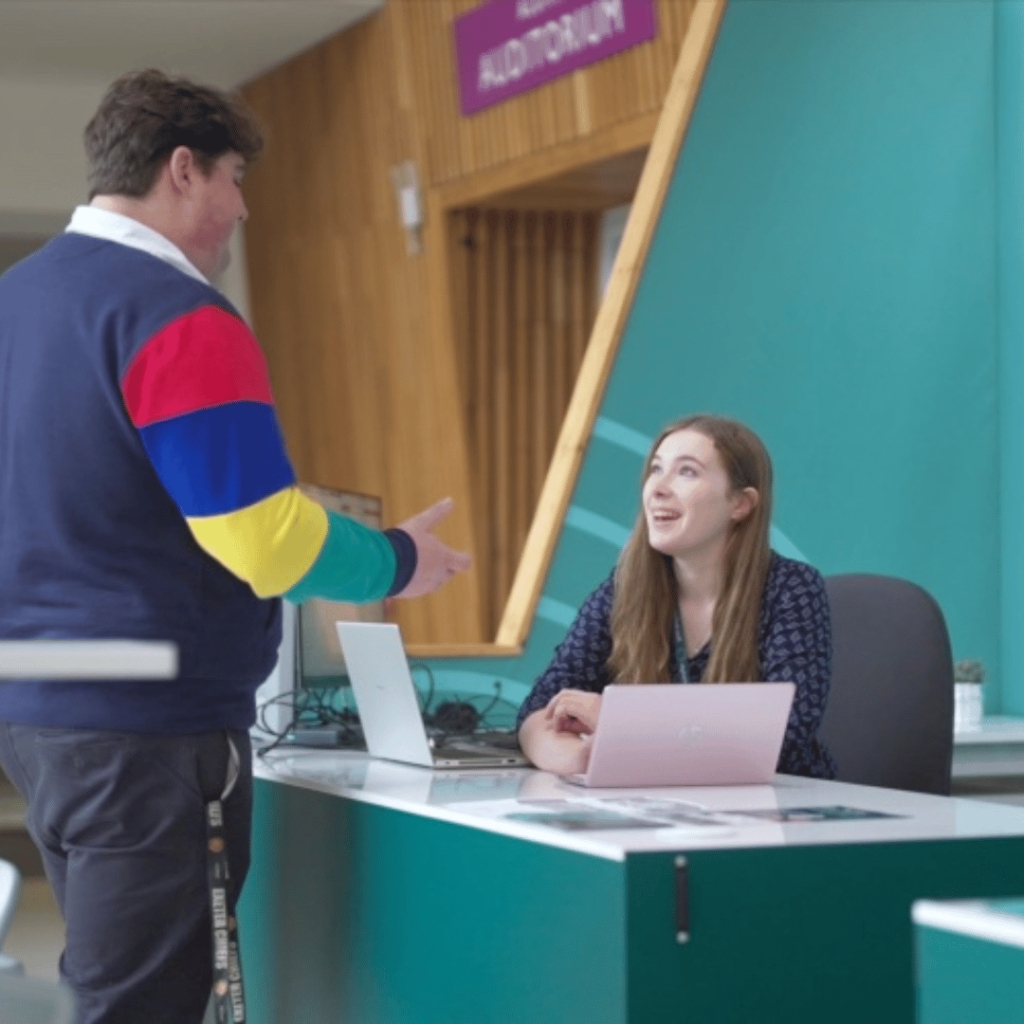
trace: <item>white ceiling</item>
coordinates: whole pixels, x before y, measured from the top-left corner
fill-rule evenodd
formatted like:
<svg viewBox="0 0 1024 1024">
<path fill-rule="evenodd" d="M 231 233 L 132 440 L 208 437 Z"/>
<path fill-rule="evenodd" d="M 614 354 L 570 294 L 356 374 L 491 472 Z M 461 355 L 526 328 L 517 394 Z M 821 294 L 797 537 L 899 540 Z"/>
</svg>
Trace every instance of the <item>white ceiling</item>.
<svg viewBox="0 0 1024 1024">
<path fill-rule="evenodd" d="M 385 0 L 0 0 L 0 77 L 32 77 L 111 80 L 124 71 L 153 66 L 225 88 L 237 87 L 383 7 Z"/>
<path fill-rule="evenodd" d="M 381 9 L 386 0 L 0 0 L 0 238 L 43 237 L 61 229 L 71 208 L 84 200 L 87 169 L 80 136 L 108 84 L 124 72 L 151 66 L 226 89 L 234 89 Z"/>
</svg>

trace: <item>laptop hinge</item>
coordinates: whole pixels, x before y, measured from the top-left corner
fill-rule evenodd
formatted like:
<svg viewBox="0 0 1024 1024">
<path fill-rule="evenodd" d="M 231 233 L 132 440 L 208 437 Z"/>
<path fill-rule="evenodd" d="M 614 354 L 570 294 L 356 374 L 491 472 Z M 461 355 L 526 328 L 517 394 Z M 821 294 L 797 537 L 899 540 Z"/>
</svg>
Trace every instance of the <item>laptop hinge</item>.
<svg viewBox="0 0 1024 1024">
<path fill-rule="evenodd" d="M 676 943 L 685 944 L 690 940 L 690 930 L 688 888 L 688 863 L 686 857 L 681 855 L 675 857 L 675 913 Z"/>
</svg>

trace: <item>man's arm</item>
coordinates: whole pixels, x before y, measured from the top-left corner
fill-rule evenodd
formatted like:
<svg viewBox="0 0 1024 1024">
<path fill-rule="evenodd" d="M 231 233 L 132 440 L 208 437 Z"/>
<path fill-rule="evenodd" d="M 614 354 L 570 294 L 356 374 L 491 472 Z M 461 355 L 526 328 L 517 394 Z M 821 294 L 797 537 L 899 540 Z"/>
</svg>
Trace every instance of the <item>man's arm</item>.
<svg viewBox="0 0 1024 1024">
<path fill-rule="evenodd" d="M 362 602 L 389 596 L 414 596 L 435 589 L 469 565 L 469 557 L 449 550 L 429 533 L 446 511 L 429 510 L 408 521 L 408 528 L 381 533 L 323 508 L 299 491 L 278 423 L 264 357 L 253 334 L 239 318 L 213 304 L 181 316 L 145 343 L 121 377 L 124 404 L 161 482 L 182 513 L 199 546 L 264 597 L 281 595 L 298 602 L 313 597 Z"/>
</svg>

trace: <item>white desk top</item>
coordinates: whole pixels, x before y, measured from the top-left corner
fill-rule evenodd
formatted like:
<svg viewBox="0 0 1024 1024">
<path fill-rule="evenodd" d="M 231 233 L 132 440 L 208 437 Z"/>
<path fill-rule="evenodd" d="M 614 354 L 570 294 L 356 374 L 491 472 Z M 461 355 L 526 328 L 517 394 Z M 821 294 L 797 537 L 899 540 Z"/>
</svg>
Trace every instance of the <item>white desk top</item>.
<svg viewBox="0 0 1024 1024">
<path fill-rule="evenodd" d="M 981 901 L 943 901 L 919 900 L 912 905 L 912 917 L 916 924 L 952 932 L 1000 944 L 1024 948 L 1024 899 L 1008 900 Z"/>
<path fill-rule="evenodd" d="M 254 762 L 257 777 L 614 860 L 624 860 L 628 853 L 697 849 L 796 846 L 1024 836 L 1024 808 L 779 775 L 772 786 L 588 790 L 566 783 L 554 775 L 529 769 L 433 770 L 378 760 L 354 751 L 276 751 Z M 573 830 L 537 823 L 534 816 L 559 811 L 590 817 L 615 810 L 661 819 L 666 810 L 685 813 L 695 804 L 712 814 L 712 824 L 665 822 L 657 827 L 607 827 Z M 767 815 L 799 809 L 839 806 L 895 816 L 857 820 L 782 821 L 721 814 L 752 811 Z M 529 815 L 532 820 L 512 817 L 508 814 Z"/>
<path fill-rule="evenodd" d="M 1005 716 L 987 716 L 976 726 L 959 730 L 954 735 L 953 777 L 963 777 L 991 775 L 1024 775 L 1024 718 Z"/>
<path fill-rule="evenodd" d="M 1024 745 L 1024 718 L 997 715 L 984 717 L 978 725 L 959 729 L 954 734 L 955 747 L 973 747 L 1005 743 L 1018 743 Z"/>
</svg>

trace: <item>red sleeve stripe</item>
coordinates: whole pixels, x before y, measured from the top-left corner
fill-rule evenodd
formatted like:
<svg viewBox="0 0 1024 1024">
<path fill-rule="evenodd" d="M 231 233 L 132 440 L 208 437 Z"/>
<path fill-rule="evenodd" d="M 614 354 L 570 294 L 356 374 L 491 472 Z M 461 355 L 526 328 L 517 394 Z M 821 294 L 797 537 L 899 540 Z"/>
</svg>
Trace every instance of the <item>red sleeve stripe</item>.
<svg viewBox="0 0 1024 1024">
<path fill-rule="evenodd" d="M 139 428 L 174 417 L 236 401 L 247 401 L 274 405 L 265 359 L 253 334 L 239 318 L 215 306 L 205 306 L 173 321 L 147 341 L 137 354 L 122 379 L 121 388 L 127 410 L 134 424 Z"/>
</svg>

